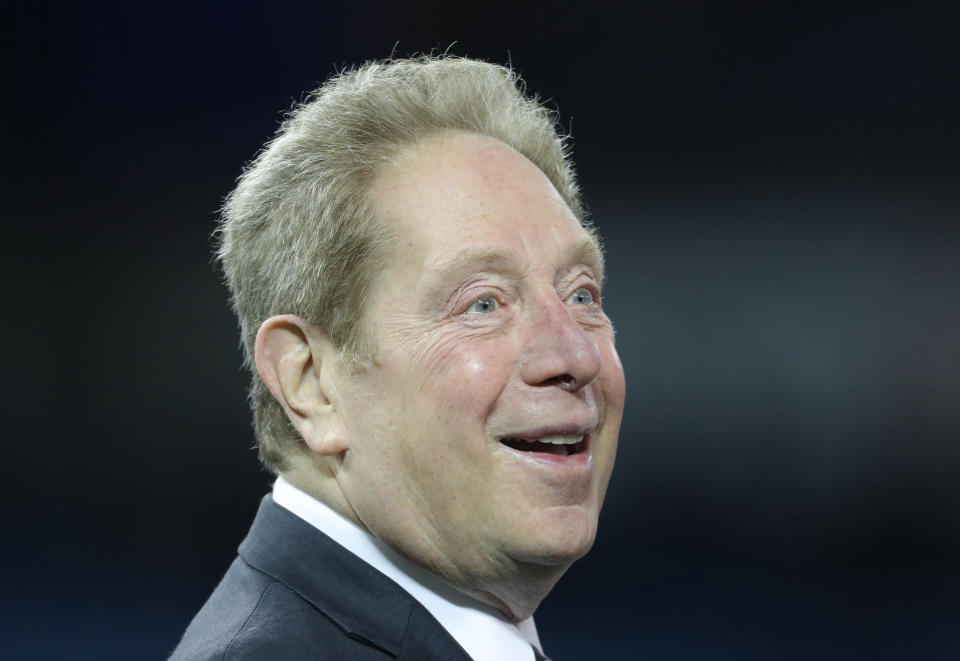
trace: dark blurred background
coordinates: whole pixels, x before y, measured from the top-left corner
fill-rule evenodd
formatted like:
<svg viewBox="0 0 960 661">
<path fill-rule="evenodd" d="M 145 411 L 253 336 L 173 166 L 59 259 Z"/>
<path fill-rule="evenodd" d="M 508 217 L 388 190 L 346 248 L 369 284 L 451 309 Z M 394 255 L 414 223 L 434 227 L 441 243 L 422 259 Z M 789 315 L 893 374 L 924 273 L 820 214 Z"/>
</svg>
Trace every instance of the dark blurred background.
<svg viewBox="0 0 960 661">
<path fill-rule="evenodd" d="M 557 659 L 960 659 L 960 302 L 960 56 L 957 11 L 867 6 L 816 12 L 803 3 L 654 2 L 628 7 L 495 2 L 465 6 L 429 0 L 418 4 L 290 2 L 6 3 L 4 9 L 3 193 L 7 311 L 4 324 L 7 438 L 3 462 L 4 588 L 0 654 L 4 659 L 163 659 L 226 568 L 271 480 L 256 462 L 234 319 L 210 256 L 210 238 L 221 199 L 292 103 L 341 66 L 387 55 L 439 49 L 512 64 L 570 126 L 587 202 L 608 246 L 610 281 L 606 296 L 628 377 L 628 403 L 619 457 L 596 545 L 543 603 L 537 620 L 547 651 Z"/>
</svg>

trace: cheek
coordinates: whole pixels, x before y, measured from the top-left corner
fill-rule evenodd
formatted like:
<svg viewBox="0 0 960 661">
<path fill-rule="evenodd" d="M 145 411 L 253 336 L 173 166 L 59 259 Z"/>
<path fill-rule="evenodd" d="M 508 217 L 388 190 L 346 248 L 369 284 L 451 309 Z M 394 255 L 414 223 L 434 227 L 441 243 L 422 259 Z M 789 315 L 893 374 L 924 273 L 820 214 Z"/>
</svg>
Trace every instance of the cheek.
<svg viewBox="0 0 960 661">
<path fill-rule="evenodd" d="M 603 429 L 607 442 L 597 448 L 597 455 L 603 479 L 601 493 L 605 490 L 615 459 L 618 435 L 624 409 L 625 397 L 625 380 L 622 364 L 614 346 L 613 340 L 611 337 L 608 342 L 600 344 L 603 367 L 598 379 L 598 386 L 603 398 Z"/>
<path fill-rule="evenodd" d="M 426 397 L 428 402 L 444 420 L 451 425 L 462 425 L 465 421 L 464 416 L 473 420 L 484 420 L 509 381 L 513 368 L 511 345 L 508 338 L 465 338 L 452 334 L 425 343 L 413 356 L 416 367 L 418 392 Z"/>
<path fill-rule="evenodd" d="M 622 411 L 625 397 L 625 377 L 622 363 L 619 356 L 612 335 L 602 341 L 598 341 L 598 347 L 600 351 L 602 368 L 599 377 L 607 408 L 617 412 Z"/>
</svg>

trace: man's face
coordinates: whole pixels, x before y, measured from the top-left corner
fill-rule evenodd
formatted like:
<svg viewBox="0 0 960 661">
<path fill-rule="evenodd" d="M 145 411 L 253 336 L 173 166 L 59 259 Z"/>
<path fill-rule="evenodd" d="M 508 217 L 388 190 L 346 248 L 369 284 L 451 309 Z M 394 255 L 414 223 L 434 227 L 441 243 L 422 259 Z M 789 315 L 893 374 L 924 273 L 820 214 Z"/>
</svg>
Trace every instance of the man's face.
<svg viewBox="0 0 960 661">
<path fill-rule="evenodd" d="M 411 149 L 376 180 L 373 202 L 397 239 L 395 255 L 379 274 L 366 319 L 378 347 L 372 366 L 361 373 L 336 377 L 340 413 L 349 444 L 338 479 L 359 520 L 376 535 L 449 580 L 480 585 L 529 564 L 565 567 L 589 550 L 614 460 L 624 398 L 624 379 L 610 324 L 599 303 L 602 262 L 595 246 L 545 176 L 525 158 L 497 141 L 465 134 L 447 132 Z"/>
</svg>

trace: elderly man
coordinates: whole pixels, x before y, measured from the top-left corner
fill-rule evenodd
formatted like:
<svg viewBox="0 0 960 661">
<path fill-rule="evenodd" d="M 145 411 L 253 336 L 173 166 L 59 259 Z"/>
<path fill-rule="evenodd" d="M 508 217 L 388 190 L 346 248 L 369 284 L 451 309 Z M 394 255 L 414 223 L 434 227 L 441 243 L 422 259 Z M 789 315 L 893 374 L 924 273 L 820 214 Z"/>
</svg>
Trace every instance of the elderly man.
<svg viewBox="0 0 960 661">
<path fill-rule="evenodd" d="M 524 94 L 515 74 L 502 67 L 462 58 L 424 58 L 368 64 L 330 79 L 287 119 L 276 137 L 247 169 L 223 208 L 219 254 L 233 298 L 253 376 L 251 398 L 262 461 L 278 476 L 226 576 L 186 631 L 174 659 L 453 659 L 500 660 L 544 658 L 531 615 L 568 567 L 590 549 L 613 463 L 624 398 L 624 381 L 612 327 L 600 304 L 604 262 L 593 229 L 584 219 L 572 166 L 552 114 Z"/>
</svg>

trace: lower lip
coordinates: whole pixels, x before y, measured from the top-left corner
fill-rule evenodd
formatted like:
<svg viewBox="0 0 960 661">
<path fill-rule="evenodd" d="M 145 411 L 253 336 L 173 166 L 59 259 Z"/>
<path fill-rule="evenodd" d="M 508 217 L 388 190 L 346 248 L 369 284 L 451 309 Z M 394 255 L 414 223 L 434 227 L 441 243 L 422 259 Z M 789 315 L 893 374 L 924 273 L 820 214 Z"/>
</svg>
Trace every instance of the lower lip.
<svg viewBox="0 0 960 661">
<path fill-rule="evenodd" d="M 499 444 L 514 455 L 527 461 L 536 464 L 558 468 L 576 468 L 589 467 L 592 462 L 592 456 L 590 444 L 591 436 L 587 435 L 579 444 L 579 452 L 564 455 L 545 452 L 527 451 L 517 450 L 503 443 Z"/>
</svg>

